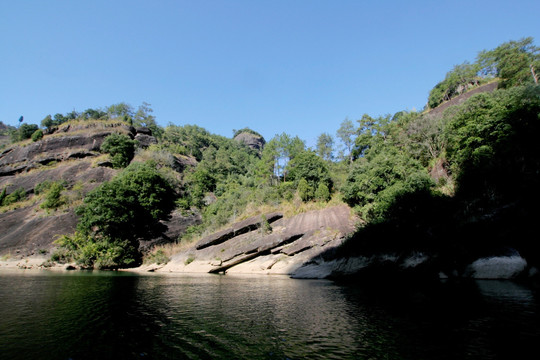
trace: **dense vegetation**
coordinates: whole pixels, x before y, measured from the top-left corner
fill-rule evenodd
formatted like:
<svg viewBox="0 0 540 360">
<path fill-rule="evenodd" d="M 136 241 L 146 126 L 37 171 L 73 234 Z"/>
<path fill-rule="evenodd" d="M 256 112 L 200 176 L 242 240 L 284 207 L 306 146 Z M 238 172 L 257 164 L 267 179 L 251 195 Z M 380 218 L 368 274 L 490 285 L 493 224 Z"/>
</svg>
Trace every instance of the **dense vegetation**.
<svg viewBox="0 0 540 360">
<path fill-rule="evenodd" d="M 341 123 L 334 136 L 326 132 L 318 136 L 316 149 L 309 149 L 299 137 L 284 133 L 278 134 L 266 142 L 262 153 L 232 139 L 245 132 L 263 140 L 259 133 L 248 128 L 233 131 L 233 138 L 216 135 L 196 125 L 169 125 L 163 128 L 156 124 L 149 104 L 143 103 L 136 112 L 130 105 L 121 103 L 102 109 L 46 116 L 41 125 L 49 130 L 71 119 L 86 120 L 121 119 L 130 124 L 149 127 L 158 140 L 157 144 L 135 151 L 137 145 L 127 135 L 111 135 L 103 144 L 102 151 L 110 154 L 113 166 L 119 170 L 118 176 L 88 194 L 77 211 L 80 219 L 76 234 L 63 237 L 59 242 L 64 251 L 56 256 L 74 259 L 85 266 L 114 268 L 139 264 L 138 239 L 157 237 L 162 229 L 160 223 L 174 208 L 201 212 L 203 224 L 191 228 L 186 236 L 214 230 L 239 218 L 260 212 L 264 207 L 301 209 L 305 202 L 319 206 L 343 201 L 353 208 L 366 224 L 342 247 L 343 255 L 376 251 L 402 252 L 414 250 L 436 252 L 449 261 L 489 251 L 511 247 L 536 261 L 538 245 L 524 236 L 538 214 L 535 204 L 539 199 L 540 148 L 534 137 L 538 130 L 540 107 L 540 89 L 537 84 L 538 52 L 531 38 L 505 43 L 492 50 L 480 52 L 475 62 L 455 66 L 429 94 L 426 112 L 402 111 L 395 114 L 373 117 L 367 114 L 355 122 L 347 118 Z M 448 108 L 442 115 L 431 115 L 429 110 L 484 83 L 497 80 L 499 89 L 491 93 L 476 94 L 460 105 Z M 42 208 L 55 207 L 62 203 L 60 186 L 47 187 L 48 197 Z M 38 127 L 19 126 L 12 138 L 16 140 L 33 137 Z M 11 202 L 19 194 L 7 195 L 5 189 L 0 196 L 3 202 Z M 42 139 L 37 133 L 35 141 Z"/>
<path fill-rule="evenodd" d="M 537 70 L 540 66 L 540 55 L 537 47 L 533 45 L 533 39 L 529 37 L 516 41 L 511 41 L 503 44 L 492 50 L 480 52 L 475 62 L 471 64 L 467 62 L 456 66 L 446 75 L 445 79 L 436 85 L 429 94 L 428 103 L 429 108 L 434 108 L 443 102 L 448 100 L 465 92 L 470 89 L 494 79 L 499 79 L 499 88 L 508 88 L 513 86 L 524 85 L 532 83 L 538 83 L 538 79 Z"/>
<path fill-rule="evenodd" d="M 76 234 L 69 236 L 63 236 L 58 242 L 63 248 L 65 252 L 55 254 L 56 258 L 65 257 L 73 259 L 85 267 L 114 268 L 138 265 L 141 261 L 138 242 L 140 238 L 151 238 L 160 234 L 165 226 L 159 221 L 166 219 L 174 207 L 174 190 L 158 171 L 147 164 L 135 163 L 129 166 L 112 180 L 104 183 L 85 197 L 84 204 L 77 209 L 77 213 L 80 217 Z"/>
</svg>

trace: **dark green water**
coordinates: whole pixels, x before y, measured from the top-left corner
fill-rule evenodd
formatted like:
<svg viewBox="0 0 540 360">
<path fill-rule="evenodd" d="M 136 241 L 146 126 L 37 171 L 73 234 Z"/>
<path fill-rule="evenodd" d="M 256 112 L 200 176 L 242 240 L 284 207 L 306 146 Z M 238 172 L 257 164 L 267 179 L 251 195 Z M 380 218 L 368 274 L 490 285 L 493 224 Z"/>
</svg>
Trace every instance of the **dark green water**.
<svg viewBox="0 0 540 360">
<path fill-rule="evenodd" d="M 142 275 L 107 272 L 77 272 L 67 273 L 14 271 L 0 273 L 0 359 L 526 359 L 530 351 L 537 352 L 540 335 L 539 299 L 537 291 L 527 286 L 505 281 L 485 281 L 431 285 L 383 284 L 378 285 L 340 284 L 329 281 L 295 280 L 286 277 L 264 276 L 257 277 L 166 275 Z"/>
</svg>

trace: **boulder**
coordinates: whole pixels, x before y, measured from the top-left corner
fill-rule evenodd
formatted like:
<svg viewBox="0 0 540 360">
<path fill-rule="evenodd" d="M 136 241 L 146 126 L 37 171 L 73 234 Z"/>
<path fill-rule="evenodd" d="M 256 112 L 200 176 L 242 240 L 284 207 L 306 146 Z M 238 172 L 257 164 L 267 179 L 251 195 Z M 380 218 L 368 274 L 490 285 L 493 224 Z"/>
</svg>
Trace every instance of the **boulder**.
<svg viewBox="0 0 540 360">
<path fill-rule="evenodd" d="M 135 140 L 139 143 L 137 144 L 142 148 L 148 148 L 150 145 L 157 144 L 157 139 L 154 137 L 150 135 L 139 133 L 135 136 Z"/>
<path fill-rule="evenodd" d="M 265 139 L 261 136 L 247 132 L 242 132 L 235 137 L 234 140 L 243 143 L 249 147 L 250 148 L 257 151 L 259 153 L 261 153 L 264 147 L 265 143 Z"/>
</svg>

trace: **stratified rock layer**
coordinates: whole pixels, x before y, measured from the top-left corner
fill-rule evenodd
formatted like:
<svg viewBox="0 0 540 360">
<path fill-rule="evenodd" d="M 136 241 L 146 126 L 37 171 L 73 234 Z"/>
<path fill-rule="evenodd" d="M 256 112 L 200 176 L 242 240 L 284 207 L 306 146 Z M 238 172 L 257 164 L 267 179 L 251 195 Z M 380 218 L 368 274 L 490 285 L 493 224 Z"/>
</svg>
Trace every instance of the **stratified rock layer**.
<svg viewBox="0 0 540 360">
<path fill-rule="evenodd" d="M 202 239 L 191 248 L 174 256 L 170 263 L 158 271 L 184 272 L 233 273 L 291 274 L 305 263 L 340 244 L 346 235 L 354 231 L 356 218 L 351 215 L 350 208 L 346 206 L 336 206 L 321 210 L 306 212 L 290 218 L 284 218 L 278 213 L 273 213 L 251 218 L 235 224 L 231 227 Z M 270 226 L 261 226 L 266 220 Z"/>
</svg>

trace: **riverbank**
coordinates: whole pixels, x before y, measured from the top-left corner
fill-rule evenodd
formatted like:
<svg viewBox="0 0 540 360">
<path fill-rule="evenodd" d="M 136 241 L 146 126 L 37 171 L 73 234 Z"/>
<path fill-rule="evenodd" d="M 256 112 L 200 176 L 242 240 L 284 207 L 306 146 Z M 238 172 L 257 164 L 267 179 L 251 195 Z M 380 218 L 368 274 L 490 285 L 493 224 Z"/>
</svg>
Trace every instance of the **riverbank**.
<svg viewBox="0 0 540 360">
<path fill-rule="evenodd" d="M 17 270 L 15 269 L 24 270 L 69 270 L 68 267 L 70 266 L 74 268 L 72 264 L 60 264 L 51 262 L 49 257 L 41 256 L 30 256 L 26 257 L 22 257 L 2 259 L 0 261 L 0 271 L 5 270 Z"/>
</svg>

